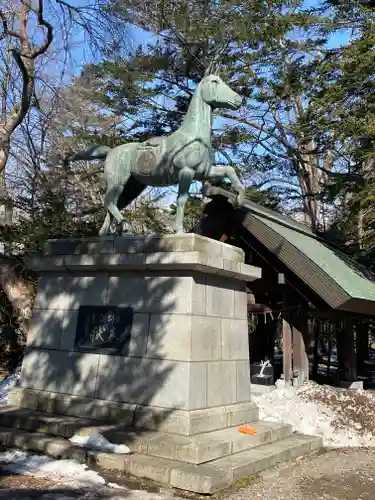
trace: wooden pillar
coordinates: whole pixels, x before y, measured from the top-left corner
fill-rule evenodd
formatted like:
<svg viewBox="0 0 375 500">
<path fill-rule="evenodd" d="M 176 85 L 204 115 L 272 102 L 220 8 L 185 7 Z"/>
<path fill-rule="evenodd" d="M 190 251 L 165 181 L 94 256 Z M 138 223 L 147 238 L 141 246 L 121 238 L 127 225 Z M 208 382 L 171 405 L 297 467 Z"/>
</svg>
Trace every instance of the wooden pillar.
<svg viewBox="0 0 375 500">
<path fill-rule="evenodd" d="M 300 308 L 293 311 L 292 330 L 293 356 L 293 371 L 297 378 L 295 381 L 296 385 L 300 385 L 309 380 L 309 367 L 308 354 L 310 346 L 309 345 L 308 318 L 308 305 L 306 301 L 300 299 Z"/>
<path fill-rule="evenodd" d="M 291 309 L 293 300 L 289 286 L 287 285 L 283 274 L 278 274 L 278 283 L 282 285 L 283 293 L 283 302 L 282 325 L 283 347 L 283 375 L 286 383 L 292 383 L 293 379 L 293 365 L 292 367 L 293 359 L 292 333 L 291 322 Z"/>
<path fill-rule="evenodd" d="M 356 356 L 354 344 L 354 332 L 353 323 L 350 319 L 346 319 L 342 323 L 338 325 L 336 332 L 338 363 L 339 363 L 340 379 L 347 382 L 351 382 L 356 380 Z"/>
<path fill-rule="evenodd" d="M 293 379 L 292 354 L 292 334 L 290 322 L 286 314 L 282 321 L 283 345 L 283 371 L 284 379 L 287 384 L 292 383 Z"/>
<path fill-rule="evenodd" d="M 319 350 L 320 328 L 320 322 L 319 322 L 315 320 L 312 323 L 312 328 L 314 341 L 313 352 L 313 359 L 312 376 L 314 380 L 316 380 L 318 375 L 319 355 Z"/>
<path fill-rule="evenodd" d="M 369 359 L 369 325 L 368 321 L 359 321 L 356 325 L 356 351 L 357 369 L 358 373 L 363 374 L 364 369 L 365 365 L 364 366 L 364 361 Z"/>
<path fill-rule="evenodd" d="M 283 291 L 283 308 L 286 310 L 283 316 L 283 333 L 284 355 L 283 359 L 284 365 L 284 376 L 287 381 L 293 381 L 294 384 L 301 385 L 309 379 L 309 366 L 308 359 L 309 339 L 308 324 L 308 305 L 306 300 L 284 280 Z M 279 276 L 279 281 L 283 282 L 283 277 Z"/>
<path fill-rule="evenodd" d="M 249 335 L 249 347 L 251 355 L 250 358 L 253 362 L 259 362 L 268 359 L 272 362 L 273 358 L 274 340 L 274 332 L 275 326 L 271 320 L 272 310 L 267 304 L 257 303 L 255 296 L 248 288 L 247 301 L 248 313 L 253 313 L 257 315 L 257 325 L 255 331 Z"/>
</svg>

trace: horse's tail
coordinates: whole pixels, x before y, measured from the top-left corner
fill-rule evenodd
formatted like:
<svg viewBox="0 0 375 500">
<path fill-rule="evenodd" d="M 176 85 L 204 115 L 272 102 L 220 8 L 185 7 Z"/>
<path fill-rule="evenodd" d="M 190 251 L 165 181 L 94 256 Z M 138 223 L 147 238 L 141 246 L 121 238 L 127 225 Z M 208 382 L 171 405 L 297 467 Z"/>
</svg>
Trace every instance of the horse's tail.
<svg viewBox="0 0 375 500">
<path fill-rule="evenodd" d="M 67 157 L 66 160 L 67 162 L 71 162 L 83 160 L 87 161 L 94 160 L 105 159 L 111 150 L 111 148 L 104 146 L 94 146 L 84 151 L 76 153 Z"/>
<path fill-rule="evenodd" d="M 106 236 L 109 232 L 111 220 L 109 211 L 107 213 L 104 222 L 99 232 L 99 236 Z"/>
</svg>

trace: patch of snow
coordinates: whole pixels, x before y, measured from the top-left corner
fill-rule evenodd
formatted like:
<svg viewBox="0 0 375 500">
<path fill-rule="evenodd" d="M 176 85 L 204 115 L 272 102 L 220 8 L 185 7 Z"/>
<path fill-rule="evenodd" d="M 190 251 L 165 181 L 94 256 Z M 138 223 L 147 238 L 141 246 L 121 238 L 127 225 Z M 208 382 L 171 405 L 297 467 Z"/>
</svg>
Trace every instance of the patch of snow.
<svg viewBox="0 0 375 500">
<path fill-rule="evenodd" d="M 3 404 L 8 404 L 8 394 L 10 389 L 14 387 L 17 383 L 20 377 L 20 370 L 17 370 L 15 373 L 4 378 L 0 383 L 0 404 L 5 405 Z"/>
<path fill-rule="evenodd" d="M 82 498 L 91 498 L 91 496 L 97 498 L 96 494 L 103 492 L 103 497 L 115 500 L 178 500 L 180 497 L 175 497 L 168 494 L 160 494 L 151 493 L 141 490 L 131 490 L 128 488 L 111 482 L 107 482 L 97 473 L 88 469 L 86 465 L 80 464 L 74 460 L 57 460 L 44 456 L 30 455 L 26 452 L 15 450 L 11 450 L 0 453 L 0 463 L 5 469 L 14 474 L 25 475 L 37 477 L 44 477 L 60 485 L 64 485 L 73 489 L 83 489 L 87 490 L 87 497 L 84 493 Z M 108 495 L 109 490 L 118 490 L 118 495 L 114 492 Z"/>
<path fill-rule="evenodd" d="M 48 477 L 51 481 L 62 482 L 69 486 L 77 488 L 97 486 L 98 485 L 105 485 L 106 481 L 97 472 L 89 470 L 87 465 L 81 464 L 74 460 L 56 460 L 46 456 L 30 455 L 25 452 L 17 450 L 9 450 L 0 453 L 0 463 L 4 465 L 7 470 L 15 474 L 24 475 L 32 475 L 36 477 Z"/>
<path fill-rule="evenodd" d="M 260 395 L 253 395 L 253 399 L 258 405 L 260 412 L 260 419 L 265 420 L 286 423 L 292 425 L 293 430 L 305 434 L 322 436 L 324 445 L 331 447 L 375 447 L 375 421 L 372 417 L 375 404 L 375 394 L 371 391 L 343 389 L 329 386 L 322 386 L 312 382 L 308 382 L 299 388 L 286 385 L 283 380 L 278 380 L 274 391 Z"/>
<path fill-rule="evenodd" d="M 107 440 L 102 434 L 98 433 L 91 435 L 81 435 L 78 433 L 73 436 L 70 440 L 73 444 L 89 449 L 94 450 L 108 452 L 116 454 L 128 454 L 132 451 L 125 445 L 120 445 L 114 444 Z"/>
</svg>

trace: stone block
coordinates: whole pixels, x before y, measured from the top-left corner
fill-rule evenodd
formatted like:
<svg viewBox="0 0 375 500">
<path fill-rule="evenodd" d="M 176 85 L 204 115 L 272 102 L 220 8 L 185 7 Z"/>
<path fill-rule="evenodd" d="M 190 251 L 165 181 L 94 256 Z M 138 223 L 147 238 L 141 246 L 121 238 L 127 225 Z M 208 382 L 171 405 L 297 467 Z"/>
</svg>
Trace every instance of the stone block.
<svg viewBox="0 0 375 500">
<path fill-rule="evenodd" d="M 115 238 L 114 247 L 114 251 L 118 253 L 132 254 L 137 253 L 144 253 L 148 251 L 157 251 L 159 238 L 155 238 L 146 236 L 145 237 L 133 236 L 120 236 Z"/>
<path fill-rule="evenodd" d="M 221 248 L 221 255 L 223 259 L 236 262 L 243 263 L 245 259 L 245 253 L 243 249 L 234 246 L 229 244 L 220 242 L 219 244 Z"/>
<path fill-rule="evenodd" d="M 100 359 L 95 398 L 146 405 L 151 405 L 168 408 L 186 408 L 188 403 L 189 373 L 188 364 L 183 362 L 173 362 L 160 359 L 125 358 L 117 356 L 100 355 Z"/>
<path fill-rule="evenodd" d="M 12 436 L 15 431 L 13 429 L 6 427 L 0 427 L 0 445 L 5 447 L 13 445 L 12 444 Z"/>
<path fill-rule="evenodd" d="M 92 406 L 92 411 L 91 415 L 93 419 L 102 420 L 109 420 L 107 421 L 118 423 L 124 426 L 129 426 L 133 424 L 134 411 L 136 406 L 131 404 L 127 404 L 121 403 L 120 404 L 108 401 L 94 400 Z"/>
<path fill-rule="evenodd" d="M 186 408 L 190 410 L 194 410 L 208 407 L 207 406 L 207 362 L 194 362 L 192 363 L 188 363 L 188 371 L 189 375 L 188 382 L 188 400 L 186 406 Z"/>
<path fill-rule="evenodd" d="M 134 307 L 137 312 L 158 314 L 177 313 L 177 314 L 198 313 L 202 310 L 202 303 L 195 300 L 193 293 L 198 287 L 193 290 L 193 278 L 190 276 L 180 276 L 176 272 L 166 275 L 162 275 L 159 273 L 155 273 L 148 275 L 137 273 L 112 274 L 109 279 L 107 301 L 108 305 L 127 306 Z"/>
<path fill-rule="evenodd" d="M 319 449 L 321 445 L 321 437 L 306 436 L 297 434 L 291 436 L 276 442 L 266 444 L 258 448 L 245 451 L 223 458 L 217 460 L 214 465 L 221 469 L 232 471 L 234 478 L 238 478 L 255 474 L 263 470 L 267 469 L 276 465 L 277 463 L 299 457 L 315 449 Z"/>
<path fill-rule="evenodd" d="M 236 361 L 237 373 L 237 402 L 245 402 L 250 401 L 251 397 L 251 390 L 250 369 L 250 365 L 249 360 L 245 361 Z"/>
<path fill-rule="evenodd" d="M 153 438 L 148 441 L 147 454 L 153 456 L 175 460 L 195 464 L 201 464 L 231 454 L 231 440 L 207 439 L 207 435 L 200 437 L 189 437 L 174 435 L 162 434 Z"/>
<path fill-rule="evenodd" d="M 196 257 L 193 262 L 194 264 L 193 269 L 209 275 L 214 275 L 218 274 L 225 275 L 224 268 L 223 260 L 221 257 L 217 257 L 210 255 L 196 252 Z"/>
<path fill-rule="evenodd" d="M 227 406 L 226 409 L 226 427 L 232 427 L 258 421 L 259 419 L 259 410 L 255 402 L 249 401 L 247 402 L 239 403 L 235 405 Z"/>
<path fill-rule="evenodd" d="M 190 276 L 180 276 L 176 273 L 171 273 L 167 275 L 150 275 L 145 277 L 146 287 L 145 298 L 140 310 L 142 312 L 164 314 L 183 314 L 194 313 L 192 305 L 193 303 L 192 295 L 193 291 L 193 278 Z"/>
<path fill-rule="evenodd" d="M 222 355 L 221 350 L 220 325 L 220 321 L 218 318 L 203 316 L 195 316 L 191 316 L 191 348 L 190 359 L 193 361 L 211 361 L 220 360 Z"/>
<path fill-rule="evenodd" d="M 146 357 L 151 358 L 160 358 L 172 360 L 180 360 L 185 361 L 189 360 L 191 340 L 191 316 L 182 314 L 151 314 Z"/>
<path fill-rule="evenodd" d="M 83 254 L 87 253 L 91 254 L 102 253 L 113 253 L 114 249 L 114 236 L 108 236 L 104 237 L 77 239 L 72 238 L 48 240 L 44 245 L 44 255 L 64 255 Z"/>
<path fill-rule="evenodd" d="M 15 388 L 10 389 L 8 393 L 8 404 L 13 406 L 18 407 L 21 405 L 22 397 L 22 389 L 18 387 L 13 387 Z"/>
<path fill-rule="evenodd" d="M 223 268 L 226 273 L 228 277 L 239 279 L 237 278 L 241 275 L 242 265 L 241 263 L 227 260 L 223 260 Z M 244 282 L 243 280 L 242 283 Z"/>
<path fill-rule="evenodd" d="M 181 410 L 138 405 L 135 410 L 133 426 L 139 429 L 144 429 L 188 436 L 194 436 L 202 433 L 215 431 L 229 427 L 241 425 L 258 420 L 259 412 L 255 403 L 251 402 L 217 407 L 192 410 Z"/>
<path fill-rule="evenodd" d="M 88 465 L 91 467 L 98 467 L 104 470 L 113 470 L 122 472 L 126 472 L 127 461 L 125 455 L 110 453 L 100 452 L 88 451 Z"/>
<path fill-rule="evenodd" d="M 145 357 L 146 355 L 150 323 L 150 315 L 142 313 L 135 313 L 133 319 L 130 342 L 127 351 L 126 356 Z"/>
<path fill-rule="evenodd" d="M 62 310 L 69 309 L 78 309 L 80 305 L 104 305 L 106 300 L 108 279 L 108 274 L 104 273 L 82 276 L 75 276 L 63 275 L 55 273 L 47 273 L 42 275 L 39 281 L 38 290 L 34 305 L 35 309 L 58 309 Z"/>
<path fill-rule="evenodd" d="M 239 268 L 239 272 L 234 277 L 238 280 L 249 282 L 259 279 L 261 279 L 262 275 L 262 270 L 261 268 L 249 265 L 248 264 L 238 263 Z"/>
<path fill-rule="evenodd" d="M 170 471 L 172 465 L 171 461 L 159 458 L 155 460 L 155 458 L 141 455 L 133 456 L 135 455 L 131 455 L 126 458 L 126 472 L 134 476 L 142 478 L 146 477 L 157 482 L 167 484 L 169 483 Z"/>
<path fill-rule="evenodd" d="M 20 404 L 18 405 L 22 408 L 26 408 L 28 409 L 37 410 L 39 407 L 39 393 L 42 391 L 38 391 L 33 389 L 27 389 L 19 387 L 16 392 L 19 392 L 19 398 Z"/>
<path fill-rule="evenodd" d="M 233 474 L 230 470 L 218 469 L 207 464 L 200 466 L 189 464 L 182 464 L 172 468 L 170 475 L 170 486 L 179 489 L 198 492 L 204 495 L 212 494 L 217 491 L 230 486 L 233 481 Z"/>
<path fill-rule="evenodd" d="M 39 390 L 91 397 L 94 395 L 99 359 L 99 355 L 95 354 L 81 354 L 72 352 L 36 349 L 30 349 L 25 351 L 20 380 L 20 386 Z"/>
<path fill-rule="evenodd" d="M 221 362 L 213 362 L 207 363 L 207 403 L 209 407 L 228 405 L 236 403 L 236 361 L 223 361 Z"/>
<path fill-rule="evenodd" d="M 235 281 L 234 286 L 234 314 L 235 318 L 241 319 L 247 321 L 248 318 L 247 303 L 246 283 L 242 281 Z"/>
<path fill-rule="evenodd" d="M 90 414 L 94 419 L 93 415 L 92 406 L 93 400 L 88 397 L 84 397 L 61 394 L 54 393 L 50 393 L 49 400 L 51 402 L 53 401 L 56 409 L 54 413 L 65 415 L 80 417 L 88 417 Z M 47 393 L 45 392 L 45 397 L 47 397 Z"/>
<path fill-rule="evenodd" d="M 192 412 L 190 412 L 188 424 L 188 435 L 197 435 L 204 432 L 208 432 L 217 430 L 225 428 L 227 425 L 227 416 L 226 407 L 220 406 L 218 407 L 210 408 L 206 408 Z"/>
<path fill-rule="evenodd" d="M 191 275 L 193 279 L 192 288 L 192 313 L 199 315 L 206 315 L 206 275 L 199 273 L 195 273 Z"/>
<path fill-rule="evenodd" d="M 221 324 L 222 352 L 222 360 L 248 360 L 249 356 L 248 331 L 248 322 L 244 319 L 230 319 L 224 318 L 220 320 Z"/>
<path fill-rule="evenodd" d="M 116 252 L 129 254 L 136 253 L 154 254 L 159 253 L 170 253 L 168 254 L 178 253 L 197 252 L 214 257 L 225 258 L 241 262 L 244 262 L 244 253 L 242 249 L 223 243 L 192 233 L 185 234 L 173 234 L 161 236 L 141 237 L 115 237 L 114 250 Z"/>
<path fill-rule="evenodd" d="M 51 309 L 34 309 L 27 338 L 27 347 L 42 347 L 54 349 L 58 349 L 60 345 L 62 329 L 63 311 Z"/>
<path fill-rule="evenodd" d="M 65 256 L 48 255 L 44 256 L 36 255 L 32 255 L 30 256 L 26 256 L 25 261 L 26 266 L 34 271 L 39 272 L 47 271 L 48 272 L 59 272 L 60 270 L 65 268 Z"/>
<path fill-rule="evenodd" d="M 203 432 L 207 432 L 219 429 L 225 428 L 227 419 L 224 407 L 188 411 L 180 410 L 171 410 L 160 408 L 138 406 L 135 412 L 134 419 L 134 425 L 137 428 L 159 431 L 187 436 L 192 436 Z"/>
<path fill-rule="evenodd" d="M 99 399 L 143 405 L 149 405 L 169 409 L 188 409 L 205 408 L 207 400 L 206 375 L 206 363 L 196 363 L 176 362 L 159 359 L 125 358 L 117 356 L 100 355 L 100 359 L 95 396 Z"/>
<path fill-rule="evenodd" d="M 62 326 L 61 337 L 60 350 L 73 350 L 74 348 L 76 332 L 77 327 L 78 311 L 76 310 L 64 310 L 63 313 Z"/>
<path fill-rule="evenodd" d="M 234 287 L 233 280 L 228 278 L 217 276 L 206 276 L 206 314 L 209 316 L 232 318 L 234 317 Z"/>
<path fill-rule="evenodd" d="M 154 253 L 185 252 L 194 251 L 194 237 L 186 237 L 185 235 L 173 234 L 169 235 L 161 236 L 149 236 L 141 237 L 137 236 L 133 237 L 117 237 L 115 241 L 115 251 L 121 253 L 142 253 L 147 254 Z"/>
<path fill-rule="evenodd" d="M 147 268 L 155 270 L 163 270 L 169 265 L 175 270 L 183 270 L 189 268 L 194 268 L 198 262 L 199 263 L 202 257 L 200 253 L 195 251 L 186 252 L 161 252 L 145 253 L 145 263 Z"/>
<path fill-rule="evenodd" d="M 145 302 L 147 302 L 147 290 L 145 277 L 136 273 L 131 273 L 113 274 L 109 275 L 107 299 L 107 304 L 122 307 L 133 307 L 137 310 L 144 309 Z"/>
</svg>

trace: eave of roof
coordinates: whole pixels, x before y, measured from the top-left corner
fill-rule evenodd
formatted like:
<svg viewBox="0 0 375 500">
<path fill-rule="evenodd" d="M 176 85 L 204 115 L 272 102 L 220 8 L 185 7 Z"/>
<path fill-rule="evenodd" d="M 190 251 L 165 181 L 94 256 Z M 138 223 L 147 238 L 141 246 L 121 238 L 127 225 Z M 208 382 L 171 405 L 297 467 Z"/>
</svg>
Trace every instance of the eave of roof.
<svg viewBox="0 0 375 500">
<path fill-rule="evenodd" d="M 261 243 L 333 309 L 370 315 L 375 315 L 375 276 L 365 268 L 357 263 L 341 252 L 330 246 L 324 240 L 313 233 L 310 228 L 289 218 L 250 201 L 246 200 L 244 210 L 243 226 Z M 221 195 L 230 198 L 234 195 L 220 188 L 211 188 L 205 196 Z"/>
</svg>

